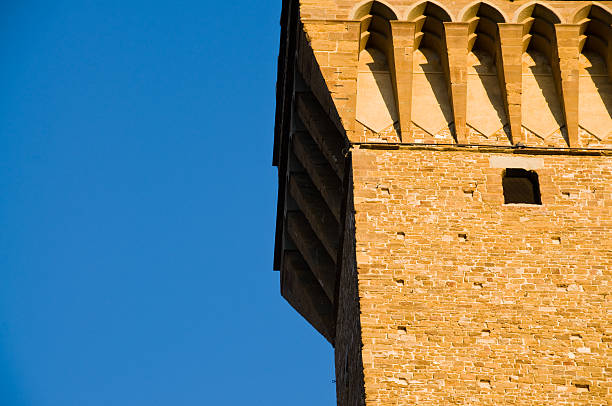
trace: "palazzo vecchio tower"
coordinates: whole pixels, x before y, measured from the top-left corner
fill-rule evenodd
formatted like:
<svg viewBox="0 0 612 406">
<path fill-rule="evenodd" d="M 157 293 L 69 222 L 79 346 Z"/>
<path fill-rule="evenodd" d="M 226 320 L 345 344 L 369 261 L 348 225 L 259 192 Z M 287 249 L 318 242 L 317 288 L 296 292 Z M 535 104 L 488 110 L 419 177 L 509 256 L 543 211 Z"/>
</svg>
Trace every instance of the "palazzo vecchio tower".
<svg viewBox="0 0 612 406">
<path fill-rule="evenodd" d="M 274 161 L 280 175 L 274 268 L 280 272 L 282 295 L 335 349 L 338 406 L 447 405 L 612 405 L 612 1 L 408 0 L 363 1 L 349 0 L 283 0 L 278 71 Z"/>
</svg>

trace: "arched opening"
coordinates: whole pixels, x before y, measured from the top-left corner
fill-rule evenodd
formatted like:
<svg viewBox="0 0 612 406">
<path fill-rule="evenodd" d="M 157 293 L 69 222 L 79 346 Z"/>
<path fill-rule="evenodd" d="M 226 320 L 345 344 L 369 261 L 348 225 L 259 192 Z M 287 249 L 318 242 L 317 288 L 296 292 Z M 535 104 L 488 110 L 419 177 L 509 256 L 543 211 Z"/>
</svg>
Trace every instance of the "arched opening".
<svg viewBox="0 0 612 406">
<path fill-rule="evenodd" d="M 467 10 L 464 16 L 464 21 L 469 23 L 468 58 L 468 90 L 467 123 L 470 128 L 468 139 L 474 143 L 488 142 L 509 144 L 511 140 L 506 108 L 504 102 L 501 56 L 499 40 L 498 24 L 505 22 L 503 15 L 496 9 L 486 3 L 479 3 Z"/>
<path fill-rule="evenodd" d="M 379 1 L 368 1 L 358 6 L 353 14 L 353 20 L 360 20 L 364 17 L 371 15 L 376 15 L 380 16 L 389 21 L 396 20 L 398 19 L 397 14 L 388 6 Z"/>
<path fill-rule="evenodd" d="M 530 145 L 535 145 L 557 147 L 566 147 L 568 143 L 564 116 L 561 103 L 559 83 L 561 83 L 558 62 L 555 28 L 554 24 L 560 23 L 559 17 L 549 9 L 539 4 L 532 4 L 519 14 L 519 22 L 524 25 L 523 48 L 522 81 L 522 121 L 525 141 Z"/>
<path fill-rule="evenodd" d="M 416 23 L 413 68 L 412 98 L 413 98 L 411 115 L 412 121 L 415 125 L 414 138 L 416 142 L 453 142 L 453 116 L 448 86 L 449 80 L 448 63 L 445 43 L 444 22 L 450 22 L 450 15 L 440 7 L 430 2 L 426 2 L 414 7 L 408 18 Z"/>
<path fill-rule="evenodd" d="M 361 33 L 359 61 L 357 83 L 357 99 L 356 118 L 359 131 L 365 135 L 364 139 L 372 139 L 392 141 L 399 141 L 398 122 L 398 113 L 393 73 L 393 60 L 392 37 L 390 21 L 396 19 L 396 15 L 390 8 L 379 2 L 374 1 L 365 4 L 357 9 L 356 16 L 361 22 Z"/>
<path fill-rule="evenodd" d="M 611 59 L 612 51 L 610 41 L 612 41 L 612 15 L 601 7 L 595 5 L 585 7 L 577 13 L 574 22 L 580 25 L 580 48 L 579 109 L 579 123 L 580 127 L 579 134 L 583 146 L 594 147 L 609 146 L 612 142 L 612 102 Z"/>
</svg>

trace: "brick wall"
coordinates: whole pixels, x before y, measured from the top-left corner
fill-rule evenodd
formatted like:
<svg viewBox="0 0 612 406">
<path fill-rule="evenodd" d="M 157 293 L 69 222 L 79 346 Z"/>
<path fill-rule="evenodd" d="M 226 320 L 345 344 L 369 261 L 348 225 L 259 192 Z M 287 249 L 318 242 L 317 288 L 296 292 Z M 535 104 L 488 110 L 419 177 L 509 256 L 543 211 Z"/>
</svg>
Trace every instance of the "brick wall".
<svg viewBox="0 0 612 406">
<path fill-rule="evenodd" d="M 361 406 L 365 404 L 363 365 L 361 346 L 362 348 L 357 272 L 355 252 L 355 216 L 353 202 L 353 193 L 352 189 L 348 191 L 344 238 L 344 244 L 342 252 L 342 262 L 343 268 L 340 275 L 338 301 L 338 311 L 335 346 L 336 388 L 338 404 L 345 406 Z"/>
<path fill-rule="evenodd" d="M 612 165 L 609 156 L 521 155 L 542 165 L 538 171 L 543 205 L 503 205 L 502 170 L 490 160 L 517 155 L 461 150 L 406 149 L 392 151 L 357 149 L 353 151 L 356 249 L 366 401 L 367 405 L 500 405 L 607 405 L 612 399 L 612 300 Z M 352 335 L 352 325 L 346 329 L 341 324 L 339 330 Z M 350 272 L 342 283 L 350 285 Z M 336 355 L 341 368 L 342 350 Z"/>
</svg>

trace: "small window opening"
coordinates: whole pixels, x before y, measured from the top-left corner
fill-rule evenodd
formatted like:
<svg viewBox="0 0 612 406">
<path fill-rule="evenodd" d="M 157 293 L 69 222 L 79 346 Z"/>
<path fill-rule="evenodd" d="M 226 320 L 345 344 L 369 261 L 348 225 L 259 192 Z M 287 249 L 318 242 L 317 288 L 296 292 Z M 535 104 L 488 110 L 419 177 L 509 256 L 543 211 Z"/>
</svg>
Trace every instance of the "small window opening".
<svg viewBox="0 0 612 406">
<path fill-rule="evenodd" d="M 530 204 L 541 205 L 541 197 L 538 176 L 535 171 L 528 171 L 524 169 L 513 168 L 509 168 L 504 171 L 503 180 L 503 189 L 505 204 Z"/>
<path fill-rule="evenodd" d="M 576 383 L 574 384 L 577 389 L 578 392 L 589 392 L 590 390 L 590 386 L 589 384 L 581 383 Z"/>
</svg>

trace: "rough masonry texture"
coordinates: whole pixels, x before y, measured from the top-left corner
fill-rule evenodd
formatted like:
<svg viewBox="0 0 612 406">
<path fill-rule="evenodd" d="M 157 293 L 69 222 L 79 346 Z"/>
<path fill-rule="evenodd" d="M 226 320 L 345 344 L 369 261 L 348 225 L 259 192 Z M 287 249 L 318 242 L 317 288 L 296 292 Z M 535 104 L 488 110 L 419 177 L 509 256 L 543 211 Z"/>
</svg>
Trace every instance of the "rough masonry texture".
<svg viewBox="0 0 612 406">
<path fill-rule="evenodd" d="M 280 271 L 282 296 L 335 348 L 338 405 L 612 405 L 612 1 L 426 1 L 283 0 L 282 29 L 278 74 L 274 161 L 279 170 L 279 195 L 274 268 Z"/>
</svg>

